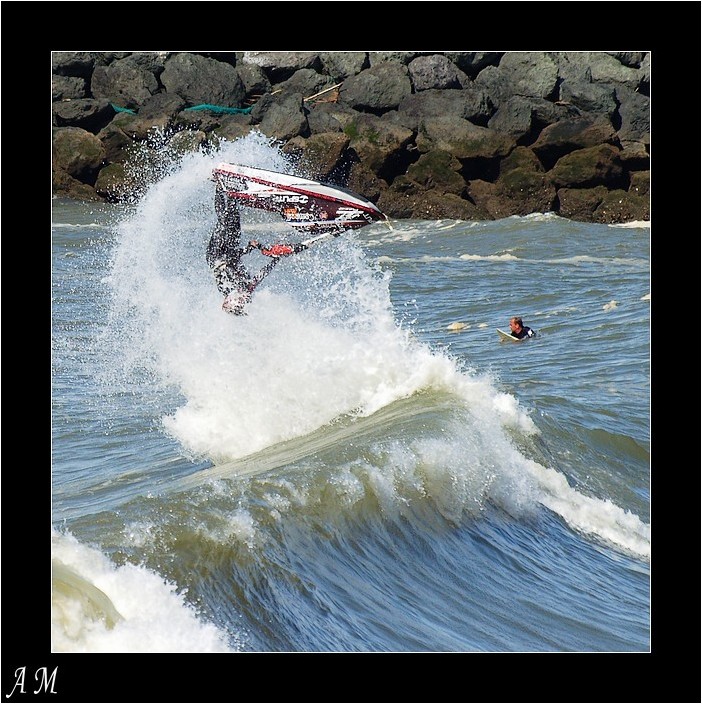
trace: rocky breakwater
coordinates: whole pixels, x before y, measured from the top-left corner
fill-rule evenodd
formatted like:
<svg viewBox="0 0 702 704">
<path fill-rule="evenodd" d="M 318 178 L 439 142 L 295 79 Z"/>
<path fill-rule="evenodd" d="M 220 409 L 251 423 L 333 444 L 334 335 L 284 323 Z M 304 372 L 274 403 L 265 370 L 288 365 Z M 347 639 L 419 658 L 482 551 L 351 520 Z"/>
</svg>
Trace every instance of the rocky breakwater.
<svg viewBox="0 0 702 704">
<path fill-rule="evenodd" d="M 345 52 L 333 53 L 291 52 L 56 52 L 52 53 L 53 193 L 64 197 L 118 202 L 138 198 L 145 187 L 162 173 L 164 164 L 192 150 L 215 150 L 222 140 L 234 140 L 256 129 L 291 155 L 298 174 L 348 187 L 373 201 L 392 218 L 484 220 L 551 211 L 569 219 L 610 223 L 649 219 L 650 119 L 650 54 L 646 52 Z"/>
</svg>

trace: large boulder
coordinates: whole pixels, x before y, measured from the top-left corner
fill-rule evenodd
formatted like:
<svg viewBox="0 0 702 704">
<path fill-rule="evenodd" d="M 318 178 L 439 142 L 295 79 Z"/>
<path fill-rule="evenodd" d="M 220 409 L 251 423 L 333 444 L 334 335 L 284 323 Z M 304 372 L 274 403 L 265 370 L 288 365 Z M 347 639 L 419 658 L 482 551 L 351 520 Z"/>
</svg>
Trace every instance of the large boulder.
<svg viewBox="0 0 702 704">
<path fill-rule="evenodd" d="M 609 190 L 593 213 L 593 221 L 610 224 L 615 223 L 641 221 L 650 221 L 650 204 L 648 198 L 620 190 Z"/>
<path fill-rule="evenodd" d="M 483 87 L 490 96 L 494 104 L 498 107 L 505 101 L 515 96 L 521 96 L 552 99 L 557 92 L 559 77 L 558 68 L 554 60 L 549 54 L 541 52 L 507 52 L 502 56 L 498 66 L 488 66 L 475 78 L 475 83 Z"/>
<path fill-rule="evenodd" d="M 416 57 L 408 65 L 409 74 L 414 91 L 418 92 L 430 89 L 445 89 L 460 88 L 470 80 L 452 61 L 442 54 L 434 54 Z"/>
<path fill-rule="evenodd" d="M 388 217 L 402 219 L 441 219 L 448 218 L 460 220 L 482 220 L 491 218 L 486 212 L 472 202 L 452 193 L 444 193 L 427 188 L 405 176 L 401 176 L 396 179 L 391 186 L 381 192 L 377 202 L 379 206 Z"/>
<path fill-rule="evenodd" d="M 439 90 L 430 88 L 407 96 L 398 104 L 398 118 L 408 127 L 416 131 L 422 118 L 454 116 L 467 120 L 474 124 L 486 126 L 490 117 L 494 112 L 494 107 L 488 96 L 483 89 L 471 84 L 460 90 Z"/>
<path fill-rule="evenodd" d="M 624 173 L 619 156 L 619 151 L 613 146 L 606 144 L 601 145 L 575 151 L 562 157 L 548 173 L 551 182 L 558 188 L 565 188 L 576 187 L 589 188 L 599 185 L 604 185 L 611 189 L 629 185 L 624 179 Z"/>
<path fill-rule="evenodd" d="M 608 193 L 608 189 L 604 185 L 600 185 L 593 188 L 566 188 L 558 189 L 557 194 L 557 205 L 559 214 L 565 218 L 576 220 L 583 222 L 593 222 L 593 214 Z"/>
<path fill-rule="evenodd" d="M 276 92 L 287 93 L 298 93 L 302 95 L 306 98 L 313 96 L 322 91 L 334 85 L 334 81 L 331 77 L 320 74 L 312 69 L 304 68 L 297 71 L 288 79 L 276 85 Z"/>
<path fill-rule="evenodd" d="M 159 120 L 164 117 L 175 116 L 187 107 L 187 103 L 185 99 L 175 92 L 168 93 L 158 93 L 145 100 L 138 113 L 140 118 L 147 120 Z M 165 120 L 166 124 L 173 121 Z"/>
<path fill-rule="evenodd" d="M 478 179 L 471 180 L 468 184 L 467 195 L 476 205 L 488 213 L 493 220 L 515 215 L 526 215 L 537 212 L 549 212 L 554 210 L 556 202 L 556 190 L 547 175 L 538 169 L 524 154 L 519 161 L 514 161 L 512 168 L 506 169 L 494 183 Z"/>
<path fill-rule="evenodd" d="M 402 100 L 412 94 L 412 87 L 407 66 L 389 61 L 382 61 L 356 75 L 349 78 L 344 82 L 340 90 L 339 97 L 340 101 L 355 110 L 381 115 L 387 111 L 396 109 Z"/>
<path fill-rule="evenodd" d="M 237 72 L 244 87 L 245 95 L 244 101 L 253 104 L 265 94 L 271 92 L 271 83 L 264 71 L 261 67 L 253 64 L 242 64 L 237 67 Z"/>
<path fill-rule="evenodd" d="M 634 68 L 639 68 L 644 60 L 649 56 L 648 52 L 642 51 L 630 52 L 632 51 L 615 51 L 613 52 L 603 52 L 614 57 L 621 63 L 626 66 Z"/>
<path fill-rule="evenodd" d="M 92 74 L 90 89 L 93 98 L 101 98 L 123 108 L 136 110 L 149 98 L 159 90 L 160 85 L 153 71 L 131 55 L 104 66 L 96 66 Z"/>
<path fill-rule="evenodd" d="M 101 170 L 95 185 L 95 189 L 96 193 L 109 202 L 119 202 L 128 198 L 135 192 L 134 185 L 125 167 L 124 163 L 112 163 Z"/>
<path fill-rule="evenodd" d="M 55 74 L 52 77 L 52 103 L 56 103 L 57 101 L 81 99 L 86 98 L 88 94 L 88 88 L 86 79 L 82 77 L 66 76 Z"/>
<path fill-rule="evenodd" d="M 505 202 L 513 214 L 524 215 L 539 212 L 549 212 L 555 209 L 557 201 L 555 188 L 539 160 L 531 149 L 527 147 L 521 146 L 516 148 L 499 163 L 499 176 L 495 183 L 496 188 L 494 194 Z"/>
<path fill-rule="evenodd" d="M 232 141 L 245 136 L 252 131 L 252 120 L 250 115 L 242 114 L 237 114 L 233 115 L 228 115 L 220 116 L 219 125 L 210 134 L 214 144 L 218 145 L 221 140 Z"/>
<path fill-rule="evenodd" d="M 415 159 L 407 149 L 414 136 L 412 131 L 401 126 L 370 114 L 359 114 L 356 119 L 345 127 L 344 131 L 350 138 L 349 148 L 357 155 L 358 159 L 366 165 L 368 169 L 382 179 L 387 180 L 395 173 L 403 173 L 408 164 Z"/>
<path fill-rule="evenodd" d="M 520 168 L 512 169 L 500 176 L 495 183 L 497 195 L 513 215 L 527 215 L 533 213 L 553 212 L 556 201 L 556 190 L 548 176 L 531 168 Z"/>
<path fill-rule="evenodd" d="M 178 53 L 170 57 L 166 62 L 160 79 L 167 92 L 179 95 L 191 106 L 206 104 L 224 107 L 242 108 L 246 94 L 246 90 L 237 70 L 231 64 L 190 53 Z"/>
<path fill-rule="evenodd" d="M 240 63 L 249 64 L 260 67 L 272 83 L 279 83 L 289 78 L 297 71 L 304 68 L 316 70 L 320 69 L 322 64 L 319 54 L 315 52 L 287 52 L 265 51 L 245 51 L 240 58 Z"/>
<path fill-rule="evenodd" d="M 631 174 L 630 183 L 628 191 L 631 194 L 643 197 L 648 197 L 650 190 L 650 171 L 639 171 Z"/>
<path fill-rule="evenodd" d="M 638 69 L 625 65 L 614 56 L 606 52 L 583 52 L 581 55 L 583 62 L 589 65 L 593 82 L 599 83 L 614 84 L 625 86 L 633 91 L 637 90 L 641 81 L 641 73 Z"/>
<path fill-rule="evenodd" d="M 639 142 L 622 142 L 622 149 L 620 152 L 620 159 L 624 168 L 629 172 L 648 171 L 650 168 L 650 156 L 646 144 Z"/>
<path fill-rule="evenodd" d="M 285 94 L 271 100 L 262 116 L 259 126 L 260 131 L 267 136 L 284 142 L 298 136 L 309 136 L 309 130 L 304 107 L 304 98 L 300 93 Z"/>
<path fill-rule="evenodd" d="M 108 101 L 93 99 L 80 99 L 52 103 L 53 124 L 60 127 L 65 126 L 79 127 L 95 134 L 105 127 L 115 117 L 115 111 Z"/>
<path fill-rule="evenodd" d="M 96 193 L 95 189 L 91 186 L 71 176 L 64 170 L 53 164 L 52 167 L 52 191 L 54 195 L 61 197 L 82 201 L 102 201 L 103 197 Z"/>
<path fill-rule="evenodd" d="M 120 120 L 115 119 L 96 135 L 105 149 L 105 161 L 110 165 L 118 163 L 123 164 L 130 158 L 130 153 L 135 143 L 134 139 L 125 131 L 124 126 Z"/>
<path fill-rule="evenodd" d="M 464 195 L 466 188 L 465 179 L 459 174 L 462 165 L 459 160 L 447 152 L 435 150 L 420 156 L 419 160 L 407 169 L 407 177 L 427 189 L 435 189 L 440 193 L 451 193 L 460 197 Z"/>
<path fill-rule="evenodd" d="M 394 63 L 406 66 L 415 58 L 425 53 L 416 51 L 407 52 L 397 51 L 383 51 L 381 52 L 368 52 L 368 58 L 370 67 L 373 67 L 385 62 Z"/>
<path fill-rule="evenodd" d="M 624 87 L 618 87 L 615 92 L 619 103 L 619 112 L 621 123 L 618 132 L 618 136 L 621 142 L 628 142 L 635 141 L 650 145 L 650 97 Z"/>
<path fill-rule="evenodd" d="M 410 217 L 414 219 L 426 219 L 430 220 L 441 219 L 448 219 L 468 221 L 485 219 L 485 214 L 471 202 L 451 193 L 443 193 L 433 190 L 429 190 L 424 193 L 415 197 Z"/>
<path fill-rule="evenodd" d="M 502 101 L 499 107 L 490 118 L 487 124 L 489 128 L 512 137 L 520 144 L 531 144 L 539 137 L 545 127 L 558 122 L 572 118 L 578 112 L 569 107 L 561 104 L 556 104 L 541 98 L 525 96 L 514 96 Z"/>
<path fill-rule="evenodd" d="M 472 80 L 487 66 L 498 66 L 504 52 L 444 52 L 444 55 L 452 61 L 465 74 Z"/>
<path fill-rule="evenodd" d="M 349 169 L 348 176 L 346 181 L 348 188 L 355 192 L 363 195 L 378 205 L 382 194 L 388 189 L 388 184 L 374 173 L 365 165 L 357 161 L 352 161 Z"/>
<path fill-rule="evenodd" d="M 342 162 L 346 157 L 346 150 L 350 142 L 350 138 L 341 132 L 329 132 L 312 135 L 306 139 L 298 137 L 289 141 L 285 148 L 285 152 L 294 154 L 297 158 L 301 174 L 308 178 L 325 181 L 330 180 L 336 180 L 337 171 L 343 167 Z"/>
<path fill-rule="evenodd" d="M 507 155 L 499 164 L 499 175 L 503 176 L 516 169 L 520 169 L 530 171 L 537 173 L 544 173 L 544 169 L 540 161 L 531 148 L 523 146 L 518 146 Z"/>
<path fill-rule="evenodd" d="M 586 83 L 584 84 L 565 84 L 561 86 L 560 99 L 564 104 L 573 106 L 582 112 L 607 116 L 610 122 L 614 119 L 619 105 L 614 86 L 607 84 Z"/>
<path fill-rule="evenodd" d="M 172 120 L 171 115 L 162 115 L 151 117 L 143 117 L 138 114 L 132 114 L 125 112 L 119 112 L 113 119 L 108 127 L 112 129 L 116 128 L 120 130 L 134 142 L 148 141 L 153 136 L 154 132 L 163 132 L 171 122 Z"/>
<path fill-rule="evenodd" d="M 332 78 L 335 83 L 343 81 L 347 78 L 357 74 L 369 66 L 368 56 L 366 52 L 322 52 L 320 56 L 324 72 Z"/>
<path fill-rule="evenodd" d="M 354 121 L 359 115 L 350 108 L 335 103 L 327 102 L 314 102 L 305 104 L 309 128 L 311 134 L 315 134 L 327 132 L 343 131 L 347 125 Z"/>
<path fill-rule="evenodd" d="M 485 216 L 475 219 L 493 220 L 505 218 L 512 214 L 508 205 L 501 196 L 498 186 L 494 183 L 488 182 L 481 179 L 472 179 L 467 184 L 467 198 L 475 205 L 476 211 L 483 213 Z"/>
<path fill-rule="evenodd" d="M 449 152 L 461 160 L 478 159 L 491 159 L 507 156 L 515 146 L 515 141 L 510 137 L 487 128 L 475 125 L 469 121 L 462 118 L 451 116 L 426 118 L 422 120 L 416 142 L 417 147 L 420 153 L 436 150 Z"/>
<path fill-rule="evenodd" d="M 74 52 L 55 51 L 51 53 L 52 75 L 81 77 L 89 81 L 94 70 L 98 66 L 105 66 L 115 61 L 129 56 L 130 52 Z"/>
<path fill-rule="evenodd" d="M 105 149 L 99 138 L 86 130 L 75 127 L 54 128 L 52 139 L 52 164 L 74 178 L 92 185 L 105 157 Z"/>
<path fill-rule="evenodd" d="M 533 150 L 548 171 L 561 157 L 574 151 L 603 144 L 617 144 L 617 138 L 615 130 L 605 117 L 594 121 L 590 118 L 575 118 L 562 120 L 543 129 L 538 138 L 532 145 Z"/>
</svg>

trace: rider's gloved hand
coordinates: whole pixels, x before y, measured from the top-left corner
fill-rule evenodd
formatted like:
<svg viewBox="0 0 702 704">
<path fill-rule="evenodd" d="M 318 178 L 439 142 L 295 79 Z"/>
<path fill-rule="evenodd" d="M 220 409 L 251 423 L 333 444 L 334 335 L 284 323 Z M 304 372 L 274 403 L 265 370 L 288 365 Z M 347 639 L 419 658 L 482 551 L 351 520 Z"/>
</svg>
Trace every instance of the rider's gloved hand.
<svg viewBox="0 0 702 704">
<path fill-rule="evenodd" d="M 273 244 L 270 248 L 266 249 L 261 249 L 261 251 L 264 255 L 269 256 L 275 257 L 282 256 L 287 256 L 293 253 L 293 249 L 290 245 L 278 244 Z"/>
</svg>

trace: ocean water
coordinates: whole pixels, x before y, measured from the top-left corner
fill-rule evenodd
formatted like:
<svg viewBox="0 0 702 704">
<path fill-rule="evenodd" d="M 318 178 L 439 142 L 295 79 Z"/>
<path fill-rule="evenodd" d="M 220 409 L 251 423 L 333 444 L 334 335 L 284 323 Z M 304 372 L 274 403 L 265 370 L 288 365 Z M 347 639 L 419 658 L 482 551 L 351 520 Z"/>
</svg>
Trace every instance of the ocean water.
<svg viewBox="0 0 702 704">
<path fill-rule="evenodd" d="M 569 221 L 547 213 L 490 222 L 391 221 L 328 240 L 283 261 L 257 290 L 246 317 L 225 314 L 203 253 L 214 218 L 211 168 L 221 160 L 286 171 L 285 157 L 264 138 L 252 136 L 222 146 L 216 154 L 188 156 L 164 166 L 162 177 L 137 203 L 117 206 L 53 201 L 51 296 L 51 653 L 293 653 L 630 654 L 651 652 L 650 223 L 613 226 Z M 244 236 L 270 242 L 296 236 L 266 213 L 244 212 Z M 519 314 L 539 335 L 526 343 L 501 342 L 495 328 L 507 329 L 510 316 Z"/>
</svg>

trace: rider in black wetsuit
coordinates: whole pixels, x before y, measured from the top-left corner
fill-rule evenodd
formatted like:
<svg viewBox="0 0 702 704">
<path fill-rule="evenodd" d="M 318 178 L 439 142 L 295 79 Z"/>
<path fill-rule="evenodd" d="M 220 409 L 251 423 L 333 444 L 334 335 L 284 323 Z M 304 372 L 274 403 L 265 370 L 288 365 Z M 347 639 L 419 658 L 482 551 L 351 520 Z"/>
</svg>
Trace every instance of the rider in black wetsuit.
<svg viewBox="0 0 702 704">
<path fill-rule="evenodd" d="M 250 299 L 253 291 L 278 262 L 280 257 L 301 251 L 306 247 L 301 243 L 293 246 L 277 244 L 267 248 L 255 241 L 251 241 L 244 247 L 240 246 L 241 225 L 238 208 L 234 200 L 228 197 L 218 183 L 215 193 L 215 209 L 217 216 L 217 222 L 210 238 L 206 252 L 207 263 L 213 269 L 218 289 L 225 297 L 223 309 L 238 314 L 242 313 L 245 305 Z M 272 261 L 265 265 L 254 277 L 249 273 L 241 261 L 243 256 L 258 248 L 264 255 L 273 257 Z"/>
<path fill-rule="evenodd" d="M 521 339 L 534 337 L 537 334 L 532 329 L 523 325 L 522 317 L 515 316 L 510 319 L 509 323 L 511 334 L 514 338 Z"/>
</svg>

